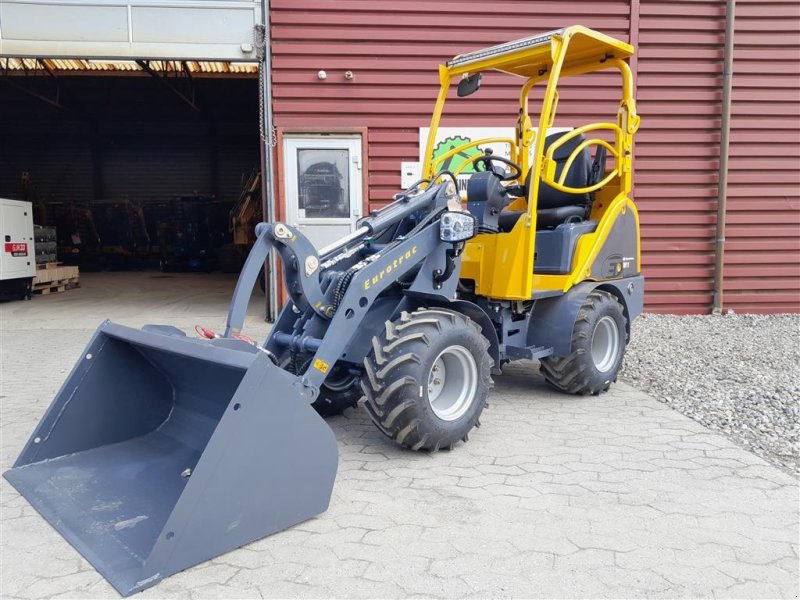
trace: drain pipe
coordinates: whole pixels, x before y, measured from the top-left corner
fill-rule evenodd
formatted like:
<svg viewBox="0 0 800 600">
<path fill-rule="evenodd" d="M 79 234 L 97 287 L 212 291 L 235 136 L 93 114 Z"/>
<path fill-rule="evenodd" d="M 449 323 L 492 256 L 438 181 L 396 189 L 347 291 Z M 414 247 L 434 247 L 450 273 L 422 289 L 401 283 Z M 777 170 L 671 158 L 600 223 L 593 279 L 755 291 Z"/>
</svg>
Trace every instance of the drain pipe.
<svg viewBox="0 0 800 600">
<path fill-rule="evenodd" d="M 262 203 L 265 222 L 274 222 L 276 217 L 276 200 L 274 180 L 274 155 L 273 151 L 276 140 L 273 126 L 272 93 L 270 14 L 270 0 L 261 0 L 263 30 L 257 34 L 257 43 L 263 47 L 259 47 L 259 94 L 262 189 Z M 273 323 L 278 313 L 278 298 L 276 261 L 274 252 L 270 252 L 265 270 L 267 296 L 266 321 Z"/>
<path fill-rule="evenodd" d="M 724 259 L 728 173 L 732 83 L 733 67 L 734 40 L 735 0 L 727 0 L 726 13 L 723 79 L 722 83 L 723 89 L 719 166 L 715 247 L 715 258 L 712 314 L 719 314 L 723 311 Z"/>
</svg>

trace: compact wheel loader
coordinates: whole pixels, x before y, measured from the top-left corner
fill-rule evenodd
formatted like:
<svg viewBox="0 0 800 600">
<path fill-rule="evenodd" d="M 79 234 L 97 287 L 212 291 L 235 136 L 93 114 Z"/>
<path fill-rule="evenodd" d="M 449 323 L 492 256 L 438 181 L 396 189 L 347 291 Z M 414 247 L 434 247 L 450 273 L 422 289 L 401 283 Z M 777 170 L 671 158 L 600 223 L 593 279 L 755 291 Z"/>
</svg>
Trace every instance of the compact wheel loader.
<svg viewBox="0 0 800 600">
<path fill-rule="evenodd" d="M 397 195 L 394 202 L 360 221 L 357 231 L 318 251 L 296 228 L 280 223 L 261 223 L 235 289 L 224 335 L 195 339 L 170 326 L 152 325 L 139 330 L 106 321 L 100 326 L 6 478 L 125 596 L 176 572 L 325 511 L 338 467 L 335 436 L 317 412 L 336 413 L 364 398 L 369 417 L 387 437 L 412 450 L 440 451 L 465 440 L 479 421 L 495 374 L 508 360 L 539 359 L 544 377 L 558 391 L 599 395 L 615 381 L 630 334 L 630 323 L 642 310 L 644 282 L 640 272 L 639 223 L 631 192 L 633 137 L 638 128 L 630 67 L 631 46 L 577 25 L 458 56 L 439 68 L 440 90 L 431 121 L 423 179 Z M 519 113 L 513 138 L 469 140 L 434 158 L 436 132 L 451 85 L 457 82 L 459 97 L 477 92 L 483 72 L 493 70 L 520 77 Z M 566 131 L 553 131 L 560 78 L 613 68 L 622 76 L 621 97 L 616 121 L 585 124 Z M 241 332 L 249 297 L 270 250 L 281 256 L 288 299 L 265 343 L 256 344 Z M 528 95 L 536 84 L 546 87 L 536 126 L 528 113 Z M 473 171 L 462 199 L 458 183 L 468 165 Z M 507 156 L 489 150 L 505 143 Z"/>
</svg>

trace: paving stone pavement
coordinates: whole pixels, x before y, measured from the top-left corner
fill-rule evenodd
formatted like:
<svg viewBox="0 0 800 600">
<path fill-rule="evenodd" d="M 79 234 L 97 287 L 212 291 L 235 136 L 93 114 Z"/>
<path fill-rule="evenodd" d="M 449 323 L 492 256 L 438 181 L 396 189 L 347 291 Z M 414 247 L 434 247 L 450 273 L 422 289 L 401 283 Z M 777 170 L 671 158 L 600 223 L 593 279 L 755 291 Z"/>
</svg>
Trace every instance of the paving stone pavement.
<svg viewBox="0 0 800 600">
<path fill-rule="evenodd" d="M 316 518 L 176 575 L 141 594 L 141 598 L 616 597 L 798 598 L 798 481 L 641 392 L 621 383 L 600 397 L 569 397 L 548 390 L 532 362 L 509 366 L 497 380 L 480 428 L 450 452 L 426 454 L 401 450 L 381 435 L 360 407 L 328 421 L 339 441 L 340 465 L 330 509 Z M 68 299 L 58 299 L 45 314 L 43 301 L 0 306 L 0 384 L 0 468 L 8 469 L 93 331 L 86 324 L 110 314 L 124 323 L 138 326 L 145 321 L 174 322 L 188 330 L 195 321 L 191 314 L 222 320 L 226 286 L 204 299 L 199 292 L 192 294 L 193 310 L 164 297 L 144 311 L 119 307 L 119 293 L 98 285 Z M 3 480 L 0 484 L 0 595 L 4 598 L 114 598 L 117 592 Z M 263 334 L 264 326 L 251 316 L 252 329 Z"/>
</svg>

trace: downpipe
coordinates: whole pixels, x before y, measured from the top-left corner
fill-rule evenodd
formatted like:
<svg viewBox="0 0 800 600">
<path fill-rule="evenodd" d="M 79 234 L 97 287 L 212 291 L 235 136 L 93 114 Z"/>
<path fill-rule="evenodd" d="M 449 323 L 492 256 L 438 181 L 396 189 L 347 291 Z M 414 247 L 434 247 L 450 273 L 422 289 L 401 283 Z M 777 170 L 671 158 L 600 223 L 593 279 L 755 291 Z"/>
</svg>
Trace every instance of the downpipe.
<svg viewBox="0 0 800 600">
<path fill-rule="evenodd" d="M 262 20 L 264 31 L 263 41 L 264 47 L 260 60 L 259 69 L 263 75 L 260 79 L 261 87 L 258 92 L 260 96 L 263 109 L 263 129 L 260 133 L 261 139 L 262 203 L 262 211 L 266 222 L 274 222 L 276 215 L 276 197 L 274 181 L 274 169 L 273 152 L 274 135 L 272 101 L 271 43 L 270 20 L 270 0 L 261 0 Z M 274 254 L 270 253 L 265 262 L 266 268 L 266 288 L 268 296 L 265 316 L 267 322 L 274 322 L 278 314 L 277 264 Z"/>
<path fill-rule="evenodd" d="M 727 0 L 723 74 L 723 90 L 718 185 L 715 248 L 715 257 L 712 314 L 721 314 L 723 308 L 724 262 L 728 175 L 732 80 L 735 26 L 735 0 Z"/>
</svg>

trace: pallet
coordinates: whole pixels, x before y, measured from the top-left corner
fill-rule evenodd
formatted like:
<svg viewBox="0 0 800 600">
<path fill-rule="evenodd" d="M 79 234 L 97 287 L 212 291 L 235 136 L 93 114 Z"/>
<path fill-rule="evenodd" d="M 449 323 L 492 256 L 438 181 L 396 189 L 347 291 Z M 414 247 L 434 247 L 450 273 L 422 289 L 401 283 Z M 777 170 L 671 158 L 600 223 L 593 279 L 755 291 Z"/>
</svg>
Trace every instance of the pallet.
<svg viewBox="0 0 800 600">
<path fill-rule="evenodd" d="M 56 281 L 65 281 L 73 278 L 77 282 L 80 275 L 79 268 L 67 265 L 58 266 L 58 263 L 48 263 L 48 266 L 36 269 L 36 277 L 33 278 L 33 287 L 43 287 L 46 285 L 54 286 Z"/>
<path fill-rule="evenodd" d="M 79 278 L 71 278 L 69 279 L 52 281 L 44 283 L 34 284 L 32 288 L 32 295 L 47 295 L 53 293 L 63 292 L 80 286 Z"/>
<path fill-rule="evenodd" d="M 63 265 L 63 263 L 57 262 L 46 262 L 48 263 L 38 264 L 36 265 L 37 269 L 37 271 L 41 270 L 58 268 L 58 267 Z"/>
<path fill-rule="evenodd" d="M 79 268 L 76 266 L 60 266 L 56 263 L 48 263 L 48 265 L 37 267 L 37 273 L 32 282 L 32 293 L 38 295 L 46 295 L 52 293 L 65 291 L 80 286 L 79 275 Z"/>
</svg>

